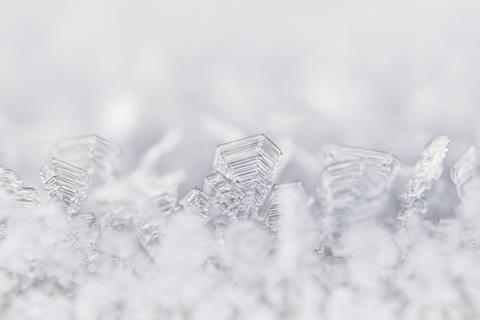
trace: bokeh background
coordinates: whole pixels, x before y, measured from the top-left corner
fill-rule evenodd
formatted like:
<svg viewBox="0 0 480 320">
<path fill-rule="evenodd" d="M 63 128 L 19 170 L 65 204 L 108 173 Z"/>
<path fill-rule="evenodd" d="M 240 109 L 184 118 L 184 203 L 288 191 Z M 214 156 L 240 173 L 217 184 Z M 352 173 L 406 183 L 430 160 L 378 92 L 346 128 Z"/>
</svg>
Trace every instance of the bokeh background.
<svg viewBox="0 0 480 320">
<path fill-rule="evenodd" d="M 172 130 L 182 137 L 174 152 L 159 167 L 167 172 L 176 166 L 186 169 L 190 184 L 198 183 L 210 168 L 215 144 L 251 134 L 266 133 L 275 141 L 288 141 L 314 154 L 323 143 L 338 143 L 377 148 L 395 153 L 403 163 L 412 164 L 424 145 L 434 136 L 444 133 L 452 137 L 453 158 L 462 152 L 480 136 L 480 61 L 480 2 L 474 0 L 368 1 L 339 0 L 255 1 L 188 0 L 170 1 L 137 0 L 35 1 L 0 1 L 0 160 L 3 166 L 16 169 L 30 185 L 38 184 L 37 171 L 47 160 L 57 139 L 88 133 L 97 133 L 121 145 L 124 151 L 120 170 L 127 172 L 136 166 L 143 152 Z"/>
</svg>

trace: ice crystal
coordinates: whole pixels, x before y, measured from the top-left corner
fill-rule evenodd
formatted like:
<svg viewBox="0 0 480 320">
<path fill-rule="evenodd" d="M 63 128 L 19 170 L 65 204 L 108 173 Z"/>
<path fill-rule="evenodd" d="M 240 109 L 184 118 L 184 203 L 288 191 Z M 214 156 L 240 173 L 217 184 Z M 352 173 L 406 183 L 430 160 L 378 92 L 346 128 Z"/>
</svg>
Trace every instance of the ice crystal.
<svg viewBox="0 0 480 320">
<path fill-rule="evenodd" d="M 83 138 L 61 149 L 67 156 L 52 159 L 40 170 L 40 177 L 51 200 L 62 204 L 66 208 L 37 203 L 35 209 L 23 209 L 24 201 L 7 202 L 0 212 L 0 319 L 42 318 L 79 319 L 147 319 L 168 318 L 209 319 L 213 317 L 247 319 L 313 319 L 320 316 L 329 319 L 364 317 L 388 319 L 414 318 L 424 315 L 434 319 L 477 319 L 480 311 L 474 302 L 479 293 L 476 274 L 464 272 L 478 265 L 479 232 L 476 149 L 471 149 L 452 167 L 452 177 L 462 201 L 450 219 L 428 220 L 422 214 L 427 202 L 438 205 L 439 190 L 435 184 L 441 177 L 448 141 L 446 137 L 438 137 L 426 147 L 408 180 L 400 201 L 418 220 L 411 228 L 401 228 L 384 222 L 380 214 L 390 215 L 392 222 L 397 216 L 396 202 L 405 174 L 395 181 L 399 165 L 397 158 L 390 153 L 336 145 L 323 146 L 319 157 L 309 156 L 309 165 L 318 165 L 309 178 L 320 185 L 287 182 L 293 175 L 275 177 L 281 152 L 267 137 L 258 135 L 218 146 L 213 171 L 206 174 L 201 188 L 194 188 L 178 202 L 179 187 L 187 178 L 182 166 L 160 174 L 156 171 L 166 154 L 160 146 L 148 151 L 131 172 L 122 176 L 114 175 L 113 156 L 84 156 L 90 145 Z M 2 168 L 0 182 L 6 200 L 15 199 L 23 187 L 20 178 L 8 170 Z"/>
<path fill-rule="evenodd" d="M 52 158 L 47 165 L 42 168 L 40 172 L 40 176 L 50 198 L 63 203 L 68 213 L 74 214 L 78 212 L 83 201 L 87 196 L 87 194 L 89 179 L 87 172 L 80 168 L 63 161 L 56 158 Z"/>
<path fill-rule="evenodd" d="M 55 157 L 46 165 L 41 169 L 40 176 L 51 199 L 63 202 L 67 212 L 73 214 L 79 211 L 83 201 L 87 196 L 89 188 L 100 186 L 111 179 L 115 169 L 115 165 L 120 153 L 120 148 L 112 143 L 96 135 L 87 135 L 60 141 L 56 146 Z"/>
<path fill-rule="evenodd" d="M 203 191 L 197 188 L 194 188 L 182 199 L 181 204 L 189 211 L 199 215 L 203 218 L 207 220 L 209 216 L 208 207 L 209 198 Z"/>
<path fill-rule="evenodd" d="M 451 170 L 451 177 L 456 186 L 459 198 L 464 199 L 473 192 L 478 191 L 479 187 L 480 179 L 480 157 L 479 150 L 477 146 L 472 146 L 454 165 Z"/>
<path fill-rule="evenodd" d="M 22 179 L 13 171 L 9 169 L 6 169 L 0 166 L 0 189 L 7 193 L 10 198 L 16 203 L 22 206 L 27 207 L 35 207 L 39 205 L 40 201 L 38 193 L 34 188 L 24 187 Z"/>
<path fill-rule="evenodd" d="M 261 134 L 221 145 L 216 150 L 213 169 L 223 175 L 244 192 L 246 196 L 245 201 L 255 211 L 261 207 L 273 183 L 273 176 L 278 166 L 281 155 L 281 150 L 269 139 L 265 135 Z"/>
<path fill-rule="evenodd" d="M 285 192 L 293 192 L 301 195 L 305 195 L 305 191 L 300 181 L 295 183 L 289 183 L 277 185 L 274 185 L 270 194 L 264 206 L 263 211 L 259 216 L 259 220 L 263 222 L 268 231 L 272 233 L 275 238 L 278 237 L 280 220 L 281 218 L 281 209 L 280 211 L 281 196 L 285 196 Z"/>
<path fill-rule="evenodd" d="M 220 173 L 216 173 L 205 178 L 203 190 L 212 200 L 209 209 L 212 215 L 224 214 L 230 216 L 234 216 L 235 218 L 242 219 L 242 217 L 248 217 L 249 209 L 245 203 L 246 196 L 245 193 L 228 180 Z"/>
<path fill-rule="evenodd" d="M 114 172 L 116 163 L 120 155 L 120 148 L 107 140 L 96 135 L 92 134 L 63 140 L 57 143 L 55 154 L 56 157 L 85 170 L 91 177 L 92 182 L 98 180 L 101 182 L 110 179 Z"/>
<path fill-rule="evenodd" d="M 427 209 L 427 199 L 426 194 L 433 186 L 436 180 L 438 180 L 442 173 L 444 168 L 443 163 L 448 150 L 449 138 L 446 136 L 440 136 L 431 141 L 422 152 L 421 157 L 415 165 L 412 175 L 408 181 L 406 186 L 406 190 L 400 197 L 400 210 L 398 217 L 402 222 L 406 222 L 412 215 L 421 215 L 426 213 Z"/>
<path fill-rule="evenodd" d="M 378 151 L 335 145 L 329 145 L 324 148 L 324 153 L 326 154 L 327 164 L 321 176 L 318 190 L 318 194 L 324 209 L 328 212 L 332 212 L 338 209 L 347 210 L 353 210 L 367 206 L 375 205 L 380 198 L 388 192 L 399 167 L 399 161 L 392 155 L 388 153 Z"/>
</svg>

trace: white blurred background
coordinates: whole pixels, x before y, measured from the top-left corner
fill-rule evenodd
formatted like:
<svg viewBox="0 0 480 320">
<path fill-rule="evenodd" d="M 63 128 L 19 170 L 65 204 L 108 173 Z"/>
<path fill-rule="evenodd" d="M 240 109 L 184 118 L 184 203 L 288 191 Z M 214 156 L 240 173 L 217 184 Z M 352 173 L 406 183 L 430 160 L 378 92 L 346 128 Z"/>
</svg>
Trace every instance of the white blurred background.
<svg viewBox="0 0 480 320">
<path fill-rule="evenodd" d="M 460 152 L 480 137 L 480 90 L 480 2 L 474 0 L 438 1 L 359 1 L 347 0 L 251 1 L 190 0 L 170 1 L 137 0 L 35 1 L 0 1 L 0 160 L 4 166 L 15 169 L 31 184 L 35 184 L 37 169 L 46 162 L 54 142 L 58 139 L 93 132 L 112 140 L 123 147 L 122 171 L 130 171 L 145 150 L 174 128 L 183 131 L 183 147 L 164 166 L 186 167 L 191 183 L 197 183 L 210 168 L 214 145 L 240 136 L 264 132 L 276 142 L 286 138 L 312 152 L 316 152 L 322 143 L 340 143 L 381 149 L 395 153 L 404 163 L 413 163 L 424 145 L 436 134 L 449 134 Z"/>
</svg>

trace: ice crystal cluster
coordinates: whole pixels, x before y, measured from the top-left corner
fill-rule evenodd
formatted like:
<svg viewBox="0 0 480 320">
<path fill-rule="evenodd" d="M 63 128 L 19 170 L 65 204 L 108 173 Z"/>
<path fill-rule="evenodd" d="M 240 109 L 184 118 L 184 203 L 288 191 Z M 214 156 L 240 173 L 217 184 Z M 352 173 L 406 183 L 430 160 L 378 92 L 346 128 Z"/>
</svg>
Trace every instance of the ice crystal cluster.
<svg viewBox="0 0 480 320">
<path fill-rule="evenodd" d="M 389 152 L 339 145 L 319 146 L 320 153 L 301 163 L 294 156 L 283 157 L 280 148 L 265 135 L 261 134 L 219 145 L 214 152 L 212 169 L 200 186 L 193 186 L 185 195 L 179 191 L 186 174 L 181 170 L 159 174 L 152 169 L 154 162 L 165 156 L 165 144 L 149 149 L 137 168 L 128 174 L 117 174 L 120 147 L 94 134 L 60 141 L 52 151 L 52 157 L 39 171 L 42 189 L 26 187 L 16 172 L 0 166 L 0 319 L 113 319 L 215 319 L 480 319 L 480 272 L 472 272 L 480 263 L 480 150 L 474 145 L 448 170 L 445 163 L 450 139 L 445 136 L 436 137 L 427 145 L 414 166 L 402 165 L 399 159 Z M 277 182 L 279 172 L 295 161 L 311 169 L 309 182 L 295 181 Z M 441 218 L 433 213 L 441 205 L 442 198 L 454 199 L 457 206 Z"/>
</svg>

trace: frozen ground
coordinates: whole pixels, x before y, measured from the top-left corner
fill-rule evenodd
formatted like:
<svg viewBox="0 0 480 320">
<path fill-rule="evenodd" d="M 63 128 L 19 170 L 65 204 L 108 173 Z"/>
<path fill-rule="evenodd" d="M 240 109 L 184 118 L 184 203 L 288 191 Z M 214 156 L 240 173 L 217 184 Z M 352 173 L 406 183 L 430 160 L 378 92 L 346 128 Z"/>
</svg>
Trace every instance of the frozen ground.
<svg viewBox="0 0 480 320">
<path fill-rule="evenodd" d="M 2 195 L 0 213 L 0 234 L 7 235 L 0 242 L 0 319 L 415 319 L 480 319 L 477 231 L 475 194 L 461 205 L 448 171 L 463 153 L 480 139 L 480 61 L 480 5 L 478 1 L 306 1 L 148 1 L 0 1 L 0 166 L 14 170 L 27 186 L 39 189 L 42 205 L 35 209 L 18 208 Z M 150 175 L 179 183 L 180 199 L 210 173 L 216 145 L 259 133 L 266 133 L 285 152 L 275 182 L 301 181 L 310 195 L 315 194 L 324 165 L 319 154 L 324 144 L 336 143 L 381 150 L 394 154 L 402 164 L 385 207 L 370 220 L 355 224 L 341 235 L 346 256 L 334 257 L 310 250 L 318 245 L 319 230 L 314 228 L 303 202 L 292 198 L 283 205 L 285 231 L 272 254 L 271 239 L 254 224 L 240 223 L 230 228 L 221 244 L 196 216 L 181 213 L 160 221 L 162 241 L 148 256 L 137 249 L 137 239 L 108 234 L 100 254 L 81 249 L 92 236 L 88 228 L 68 219 L 62 208 L 49 204 L 38 171 L 49 161 L 57 140 L 88 133 L 97 133 L 122 147 L 117 187 L 99 194 L 114 202 L 126 198 L 140 201 L 132 211 L 148 220 L 157 213 L 150 203 L 143 203 Z M 426 222 L 415 222 L 406 230 L 397 228 L 393 222 L 399 210 L 397 201 L 423 148 L 432 138 L 446 134 L 451 140 L 444 164 L 446 169 L 430 193 Z M 95 270 L 85 270 L 85 255 L 100 263 Z M 101 209 L 91 198 L 87 198 L 88 209 L 94 212 Z M 437 218 L 455 218 L 438 224 Z M 288 220 L 291 213 L 303 218 Z"/>
</svg>

